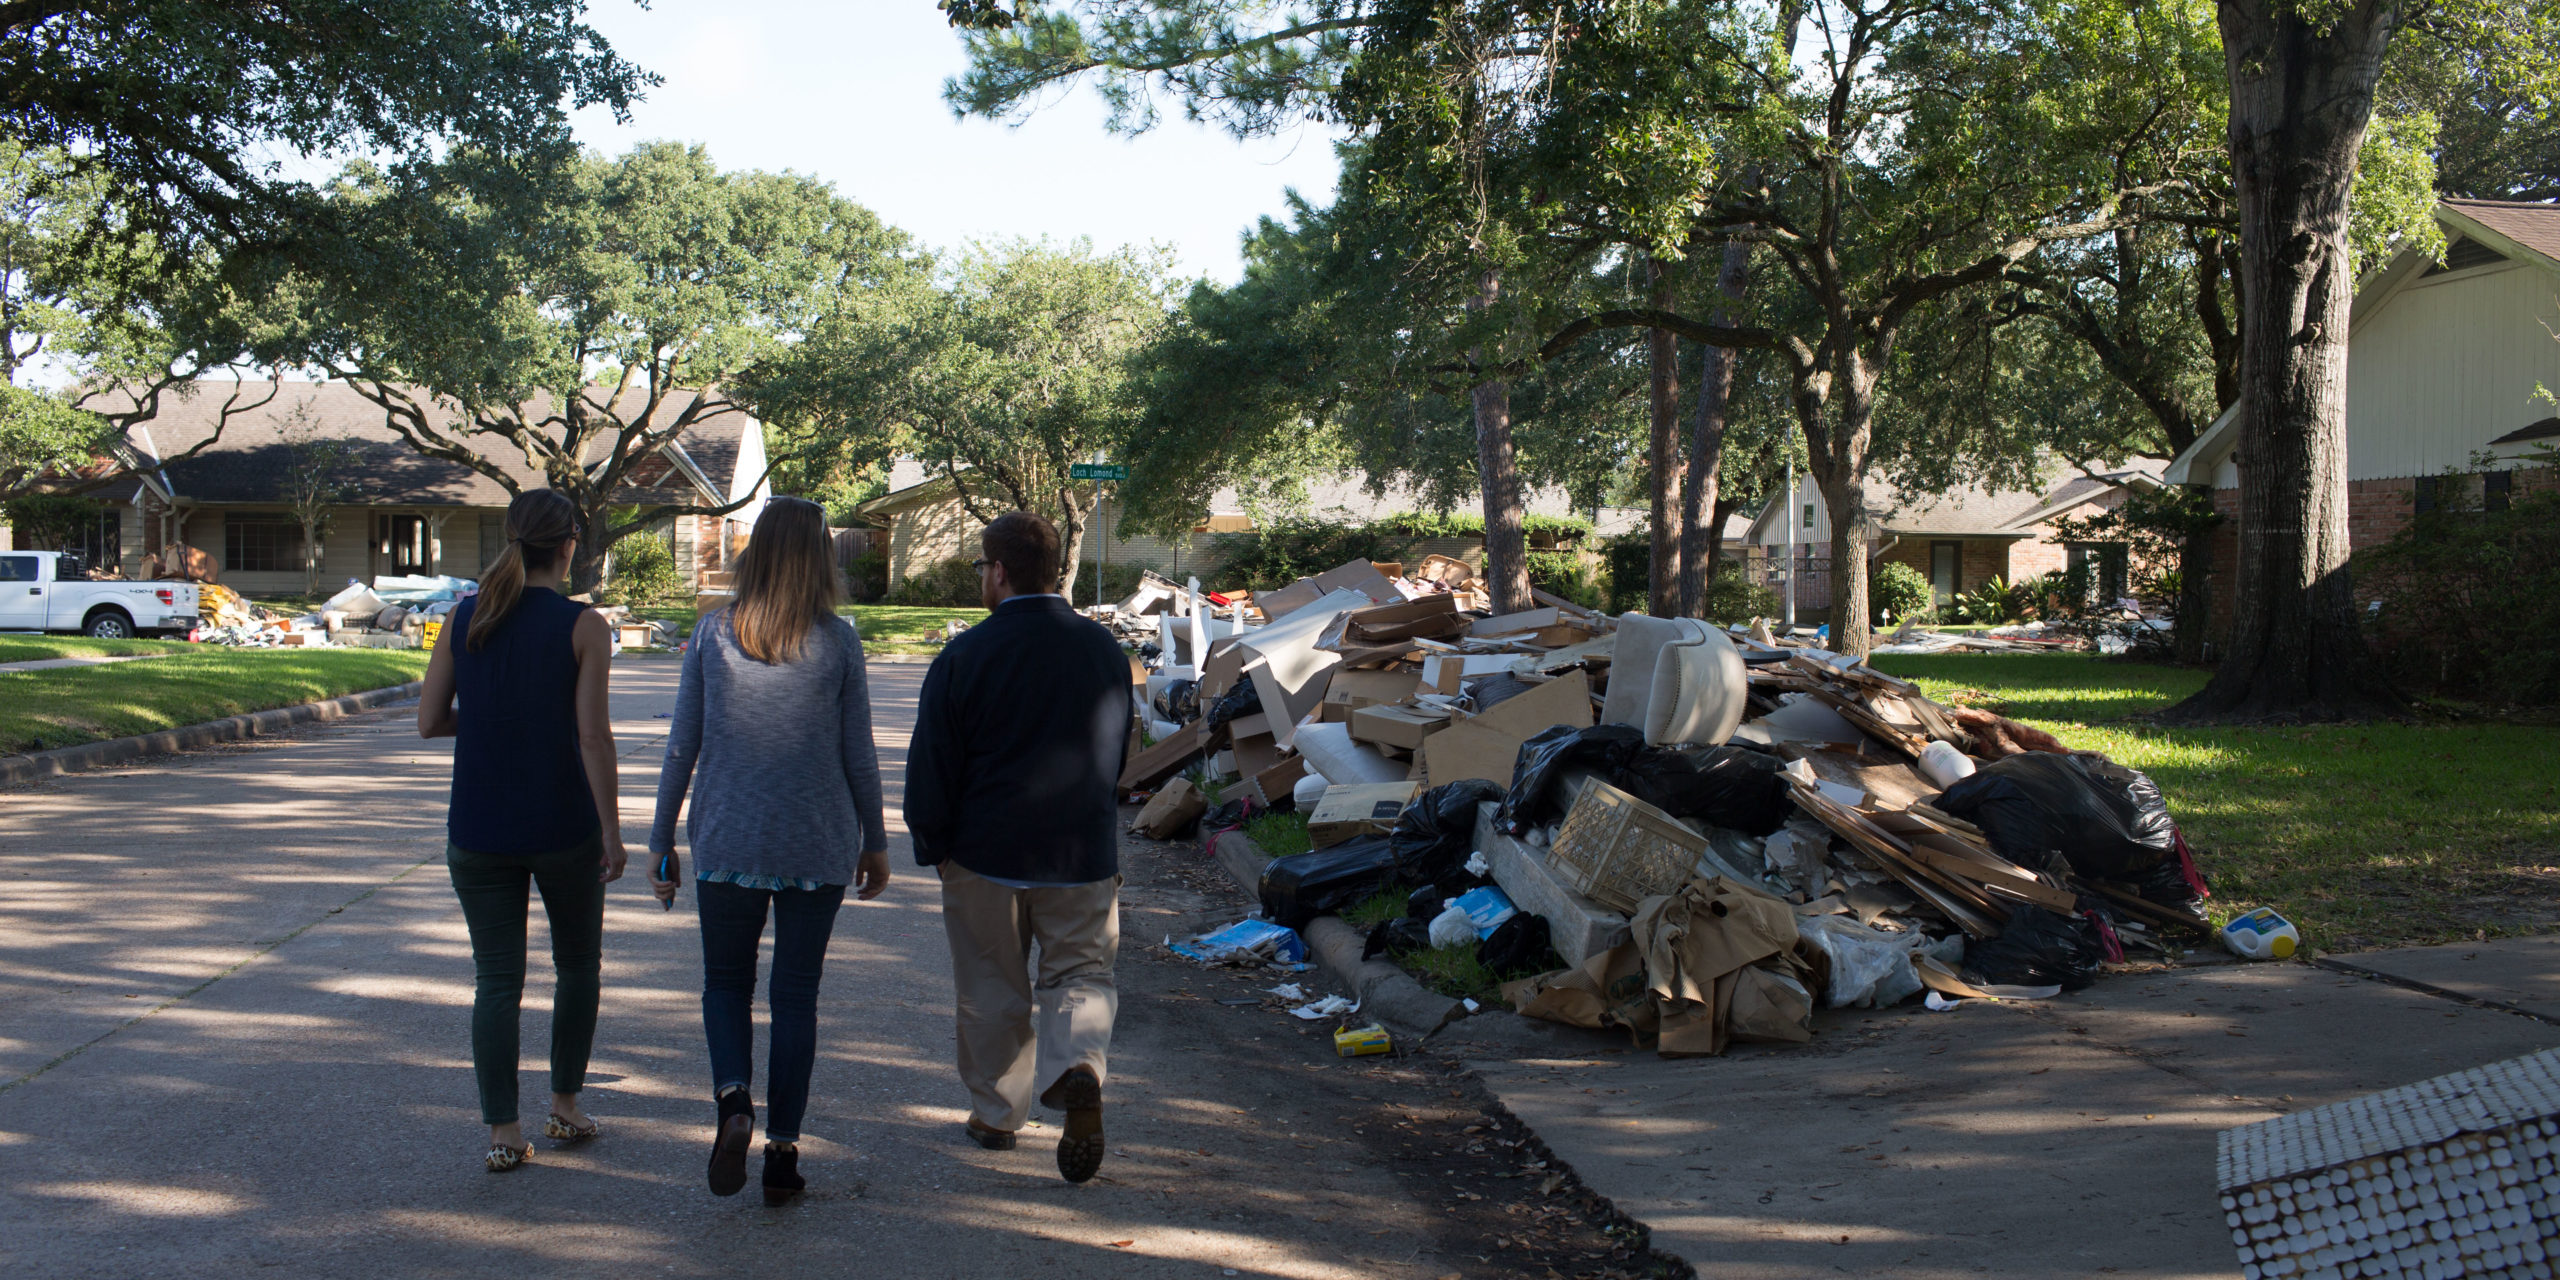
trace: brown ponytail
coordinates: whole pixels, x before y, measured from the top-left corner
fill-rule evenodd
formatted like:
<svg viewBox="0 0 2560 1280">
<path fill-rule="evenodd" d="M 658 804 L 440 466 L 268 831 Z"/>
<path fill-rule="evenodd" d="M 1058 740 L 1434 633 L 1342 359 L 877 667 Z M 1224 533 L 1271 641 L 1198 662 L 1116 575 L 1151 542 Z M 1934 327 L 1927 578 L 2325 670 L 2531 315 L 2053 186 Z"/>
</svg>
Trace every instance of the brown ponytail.
<svg viewBox="0 0 2560 1280">
<path fill-rule="evenodd" d="M 834 612 L 844 593 L 823 508 L 807 500 L 789 497 L 769 498 L 735 567 L 736 600 L 729 608 L 734 635 L 742 652 L 760 662 L 793 662 L 801 658 L 809 630 Z"/>
<path fill-rule="evenodd" d="M 470 651 L 479 651 L 513 610 L 522 593 L 527 569 L 549 569 L 578 530 L 577 508 L 569 498 L 556 490 L 544 489 L 521 493 L 509 504 L 504 524 L 509 543 L 483 575 L 466 641 Z"/>
</svg>

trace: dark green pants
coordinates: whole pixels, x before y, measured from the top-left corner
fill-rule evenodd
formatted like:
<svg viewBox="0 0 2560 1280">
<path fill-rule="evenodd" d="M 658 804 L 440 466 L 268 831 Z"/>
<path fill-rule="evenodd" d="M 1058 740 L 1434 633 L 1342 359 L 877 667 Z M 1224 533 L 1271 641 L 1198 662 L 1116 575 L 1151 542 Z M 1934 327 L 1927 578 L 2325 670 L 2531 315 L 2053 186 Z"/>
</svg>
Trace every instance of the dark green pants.
<svg viewBox="0 0 2560 1280">
<path fill-rule="evenodd" d="M 551 1091 L 572 1094 L 582 1090 L 597 1021 L 605 885 L 598 879 L 602 853 L 598 837 L 578 846 L 549 854 L 522 856 L 479 854 L 447 845 L 448 868 L 468 926 L 477 980 L 470 1034 L 483 1122 L 493 1126 L 517 1122 L 521 998 L 526 976 L 529 889 L 539 889 L 548 922 L 556 981 L 551 1040 Z"/>
</svg>

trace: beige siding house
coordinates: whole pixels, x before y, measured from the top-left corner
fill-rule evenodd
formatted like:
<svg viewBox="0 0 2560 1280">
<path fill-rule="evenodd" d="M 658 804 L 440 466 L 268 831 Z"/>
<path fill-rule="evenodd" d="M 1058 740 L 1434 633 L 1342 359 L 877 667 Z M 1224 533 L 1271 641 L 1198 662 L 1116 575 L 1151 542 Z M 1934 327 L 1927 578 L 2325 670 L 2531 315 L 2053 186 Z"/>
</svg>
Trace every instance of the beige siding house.
<svg viewBox="0 0 2560 1280">
<path fill-rule="evenodd" d="M 2455 484 L 2464 499 L 2496 505 L 2512 492 L 2560 484 L 2551 467 L 2535 465 L 2540 448 L 2560 446 L 2560 417 L 2548 394 L 2560 391 L 2560 205 L 2471 200 L 2440 201 L 2435 214 L 2448 242 L 2441 259 L 2406 250 L 2361 282 L 2354 301 L 2347 370 L 2347 460 L 2350 544 L 2359 550 L 2387 540 Z M 2240 511 L 2237 409 L 2226 413 L 2167 469 L 2166 482 L 2209 486 L 2226 518 Z M 2237 549 L 2236 519 L 2225 519 L 2215 560 L 2215 632 L 2228 626 Z"/>
<path fill-rule="evenodd" d="M 2064 541 L 2050 523 L 2057 518 L 2083 518 L 2114 508 L 2133 490 L 2158 488 L 2161 463 L 2139 462 L 2090 475 L 2048 462 L 2042 483 L 2022 488 L 1965 487 L 1938 493 L 1904 493 L 1883 481 L 1870 481 L 1871 526 L 1864 540 L 1870 564 L 1906 563 L 1930 581 L 1934 598 L 1941 604 L 1996 579 L 2011 583 L 2088 562 L 2093 574 L 2093 589 L 2108 600 L 2124 594 L 2130 564 L 2121 544 L 2077 544 Z M 1797 602 L 1805 610 L 1829 605 L 1830 513 L 1814 481 L 1806 475 L 1789 501 L 1769 504 L 1742 535 L 1757 576 L 1773 588 L 1785 583 L 1789 520 L 1795 523 Z"/>
<path fill-rule="evenodd" d="M 131 489 L 114 492 L 113 522 L 91 554 L 139 576 L 146 556 L 172 543 L 185 543 L 212 557 L 223 583 L 249 596 L 298 594 L 306 588 L 302 531 L 285 503 L 279 482 L 295 456 L 286 429 L 344 443 L 349 451 L 333 477 L 343 492 L 321 541 L 323 587 L 390 574 L 476 576 L 504 546 L 503 514 L 512 496 L 506 487 L 475 469 L 415 452 L 385 425 L 383 410 L 343 383 L 282 382 L 259 410 L 232 418 L 218 442 L 200 454 L 144 469 Z M 747 500 L 727 516 L 676 516 L 654 535 L 670 540 L 681 573 L 693 582 L 725 565 L 770 492 L 761 424 L 741 412 L 712 415 L 638 467 L 621 499 L 634 505 L 715 506 Z M 212 433 L 231 388 L 227 382 L 189 398 L 172 398 L 132 438 L 146 458 L 173 457 Z M 541 487 L 544 478 L 518 455 L 497 455 L 518 486 Z M 264 399 L 267 384 L 249 384 L 241 403 Z"/>
</svg>

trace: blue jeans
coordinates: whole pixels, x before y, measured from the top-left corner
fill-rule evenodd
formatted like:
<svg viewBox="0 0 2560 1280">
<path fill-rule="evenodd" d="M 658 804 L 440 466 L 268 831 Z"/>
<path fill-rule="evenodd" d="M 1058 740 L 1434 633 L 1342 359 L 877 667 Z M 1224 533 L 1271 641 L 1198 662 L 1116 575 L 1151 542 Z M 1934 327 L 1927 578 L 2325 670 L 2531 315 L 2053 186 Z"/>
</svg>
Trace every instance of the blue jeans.
<svg viewBox="0 0 2560 1280">
<path fill-rule="evenodd" d="M 759 951 L 769 902 L 774 924 L 774 954 L 768 989 L 770 1024 L 766 1135 L 770 1142 L 796 1143 L 806 1109 L 815 1054 L 817 997 L 824 958 L 846 887 L 831 884 L 815 891 L 753 889 L 722 882 L 696 881 L 695 888 L 704 952 L 703 1017 L 716 1092 L 752 1085 L 752 1007 Z"/>
</svg>

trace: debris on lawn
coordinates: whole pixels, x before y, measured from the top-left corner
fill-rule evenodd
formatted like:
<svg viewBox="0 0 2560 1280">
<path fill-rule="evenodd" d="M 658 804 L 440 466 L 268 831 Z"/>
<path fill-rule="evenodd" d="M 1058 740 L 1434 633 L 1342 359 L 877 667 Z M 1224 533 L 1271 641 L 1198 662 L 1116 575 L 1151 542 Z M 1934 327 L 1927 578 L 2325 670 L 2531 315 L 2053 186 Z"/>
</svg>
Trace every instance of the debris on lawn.
<svg viewBox="0 0 2560 1280">
<path fill-rule="evenodd" d="M 353 579 L 309 613 L 290 616 L 247 601 L 228 588 L 209 582 L 200 585 L 201 624 L 187 637 L 194 642 L 246 648 L 301 647 L 347 647 L 413 649 L 431 645 L 434 630 L 459 602 L 477 593 L 477 581 L 443 575 L 379 575 L 369 585 Z M 614 650 L 674 647 L 684 639 L 670 624 L 637 618 L 624 606 L 600 606 L 595 609 L 607 621 Z"/>
<path fill-rule="evenodd" d="M 1487 588 L 1465 562 L 1434 555 L 1415 567 L 1359 559 L 1272 592 L 1211 592 L 1149 572 L 1129 598 L 1090 610 L 1133 650 L 1132 744 L 1119 784 L 1146 804 L 1141 829 L 1175 831 L 1194 802 L 1307 812 L 1311 851 L 1272 859 L 1259 885 L 1266 927 L 1296 929 L 1394 889 L 1411 894 L 1404 916 L 1367 925 L 1369 957 L 1472 947 L 1519 1012 L 1587 1026 L 1623 1026 L 1665 1054 L 1718 1053 L 1732 1040 L 1803 1040 L 1813 1008 L 2044 997 L 2083 986 L 2110 966 L 2168 960 L 2217 932 L 2201 912 L 2207 886 L 2158 789 L 2146 776 L 1982 708 L 1942 706 L 1913 685 L 1760 619 L 1745 627 L 1597 612 L 1541 591 L 1530 609 L 1494 617 Z M 2030 626 L 1979 638 L 1903 631 L 1904 645 L 2032 650 L 2086 639 Z"/>
<path fill-rule="evenodd" d="M 1179 943 L 1167 938 L 1165 945 L 1175 953 L 1204 964 L 1238 966 L 1266 963 L 1297 964 L 1305 960 L 1306 948 L 1297 931 L 1258 919 L 1248 919 Z"/>
</svg>

